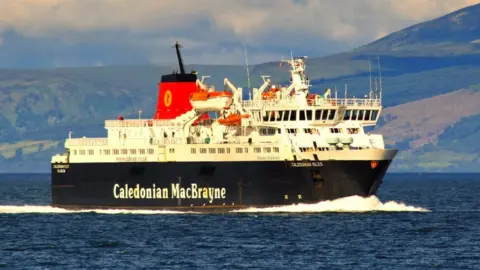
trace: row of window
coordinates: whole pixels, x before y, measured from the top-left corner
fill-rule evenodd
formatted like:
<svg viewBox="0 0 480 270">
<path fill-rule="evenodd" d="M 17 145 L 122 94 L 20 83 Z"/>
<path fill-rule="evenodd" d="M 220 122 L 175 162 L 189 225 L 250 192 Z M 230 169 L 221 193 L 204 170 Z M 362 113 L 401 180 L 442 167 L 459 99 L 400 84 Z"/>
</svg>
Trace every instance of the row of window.
<svg viewBox="0 0 480 270">
<path fill-rule="evenodd" d="M 367 121 L 375 121 L 377 118 L 378 114 L 378 110 L 346 110 L 344 114 L 344 121 L 350 120 Z"/>
<path fill-rule="evenodd" d="M 141 155 L 145 155 L 146 153 L 151 154 L 149 155 L 154 154 L 154 149 L 100 149 L 97 151 L 90 149 L 86 150 L 84 149 L 76 150 L 76 149 L 71 152 L 73 156 L 74 155 L 95 155 L 95 152 L 100 155 L 111 155 L 109 154 L 118 155 L 128 155 L 128 154 L 132 155 L 136 155 L 137 153 Z"/>
<path fill-rule="evenodd" d="M 266 111 L 262 118 L 264 122 L 287 121 L 297 121 L 295 120 L 303 121 L 334 120 L 336 116 L 337 111 L 336 109 L 324 110 L 326 109 L 318 110 L 311 109 L 309 110 L 294 110 L 276 111 L 272 110 Z M 359 109 L 357 110 L 346 110 L 344 114 L 343 120 L 366 121 L 376 121 L 378 114 L 378 110 L 365 110 Z"/>
<path fill-rule="evenodd" d="M 217 154 L 215 153 L 221 154 L 230 153 L 230 148 L 199 148 L 199 153 L 202 154 L 206 154 L 207 152 L 210 154 Z M 275 153 L 279 153 L 279 147 L 263 147 L 263 152 L 266 153 L 271 153 L 273 149 L 274 154 Z M 246 153 L 249 151 L 247 147 L 241 148 L 243 147 L 238 147 L 236 148 L 235 149 L 235 153 L 239 154 Z M 262 148 L 260 147 L 254 147 L 254 153 L 262 153 Z M 191 154 L 196 154 L 196 148 L 191 148 Z"/>
<path fill-rule="evenodd" d="M 334 120 L 337 109 L 325 110 L 316 110 L 310 109 L 308 110 L 299 110 L 271 111 L 265 111 L 263 118 L 263 122 L 282 121 L 295 121 L 297 120 L 302 121 L 325 120 Z"/>
</svg>

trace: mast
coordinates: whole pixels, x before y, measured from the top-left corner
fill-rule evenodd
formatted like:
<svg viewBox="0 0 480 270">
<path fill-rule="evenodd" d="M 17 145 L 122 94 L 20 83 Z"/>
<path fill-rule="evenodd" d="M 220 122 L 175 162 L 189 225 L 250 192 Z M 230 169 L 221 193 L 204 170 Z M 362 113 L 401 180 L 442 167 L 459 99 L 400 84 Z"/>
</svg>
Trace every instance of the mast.
<svg viewBox="0 0 480 270">
<path fill-rule="evenodd" d="M 180 45 L 178 41 L 177 41 L 174 47 L 175 47 L 178 60 L 179 64 L 180 72 L 181 74 L 185 74 L 184 66 L 183 63 L 180 52 L 180 48 L 184 46 L 182 46 Z"/>
<path fill-rule="evenodd" d="M 372 83 L 371 68 L 371 62 L 369 57 L 369 77 L 370 85 L 369 94 L 369 98 L 372 99 Z"/>
<path fill-rule="evenodd" d="M 380 95 L 379 93 L 380 105 L 382 102 L 383 89 L 382 86 L 382 80 L 380 64 L 380 60 L 379 56 L 377 56 L 378 62 L 379 78 L 379 87 Z"/>
<path fill-rule="evenodd" d="M 246 65 L 247 79 L 248 84 L 248 88 L 249 100 L 251 100 L 251 89 L 250 76 L 249 72 L 248 57 L 246 47 L 244 44 L 244 49 Z"/>
</svg>

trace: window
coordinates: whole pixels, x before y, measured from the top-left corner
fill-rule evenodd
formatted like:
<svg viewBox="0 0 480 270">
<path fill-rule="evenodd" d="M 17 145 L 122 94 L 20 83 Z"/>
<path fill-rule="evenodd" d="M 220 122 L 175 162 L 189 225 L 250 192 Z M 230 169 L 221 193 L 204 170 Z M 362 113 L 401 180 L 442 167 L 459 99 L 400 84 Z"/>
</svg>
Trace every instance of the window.
<svg viewBox="0 0 480 270">
<path fill-rule="evenodd" d="M 191 154 L 196 154 L 196 149 L 195 148 L 191 148 Z"/>
<path fill-rule="evenodd" d="M 77 155 L 77 150 L 73 150 L 73 155 Z"/>
<path fill-rule="evenodd" d="M 300 110 L 299 113 L 299 120 L 301 121 L 305 121 L 306 119 L 306 114 L 304 110 Z"/>
<path fill-rule="evenodd" d="M 154 149 L 148 149 L 147 152 L 148 150 L 148 154 L 154 154 Z"/>
<path fill-rule="evenodd" d="M 218 148 L 218 153 L 223 154 L 225 153 L 225 149 L 223 148 Z"/>
<path fill-rule="evenodd" d="M 246 146 L 244 149 L 245 154 L 246 153 L 248 153 L 248 148 Z"/>
<path fill-rule="evenodd" d="M 88 155 L 94 155 L 94 150 L 90 149 L 88 151 Z"/>
<path fill-rule="evenodd" d="M 288 121 L 289 117 L 289 111 L 283 111 L 283 116 L 282 120 L 284 121 Z"/>
<path fill-rule="evenodd" d="M 136 149 L 130 149 L 130 154 L 135 155 L 136 155 Z"/>
<path fill-rule="evenodd" d="M 119 150 L 117 149 L 113 149 L 113 154 L 115 155 L 119 155 Z"/>
<path fill-rule="evenodd" d="M 276 129 L 272 128 L 262 128 L 258 131 L 260 131 L 260 135 L 264 136 L 268 136 L 273 135 L 276 133 Z"/>
<path fill-rule="evenodd" d="M 227 155 L 228 154 L 230 153 L 230 148 L 226 148 Z"/>
<path fill-rule="evenodd" d="M 297 111 L 290 111 L 290 116 L 289 120 L 292 121 L 296 121 L 297 119 Z"/>
<path fill-rule="evenodd" d="M 322 120 L 327 120 L 329 110 L 322 110 Z"/>
<path fill-rule="evenodd" d="M 255 147 L 254 150 L 255 153 L 261 153 L 261 149 L 259 147 Z"/>
<path fill-rule="evenodd" d="M 79 154 L 81 155 L 85 155 L 85 150 L 79 150 Z"/>
<path fill-rule="evenodd" d="M 370 121 L 371 119 L 370 118 L 371 114 L 371 110 L 366 110 L 365 113 L 365 119 L 366 121 Z"/>
<path fill-rule="evenodd" d="M 343 120 L 348 121 L 346 120 L 350 120 L 351 114 L 351 110 L 346 110 L 344 114 L 344 116 Z"/>
<path fill-rule="evenodd" d="M 207 153 L 207 152 L 206 148 L 200 148 L 200 153 L 203 154 Z"/>
<path fill-rule="evenodd" d="M 241 148 L 236 148 L 236 152 L 237 154 L 241 154 L 243 151 L 243 149 Z"/>
<path fill-rule="evenodd" d="M 361 110 L 359 111 L 358 120 L 362 120 L 360 121 L 364 120 L 364 110 Z"/>
<path fill-rule="evenodd" d="M 311 110 L 307 110 L 306 113 L 306 117 L 308 121 L 312 121 L 313 120 L 312 116 L 313 118 L 313 111 Z"/>
<path fill-rule="evenodd" d="M 121 149 L 121 151 L 122 155 L 126 155 L 127 153 L 127 149 Z"/>
<path fill-rule="evenodd" d="M 378 114 L 378 110 L 373 110 L 372 112 L 371 119 L 372 121 L 376 121 Z"/>
<path fill-rule="evenodd" d="M 215 154 L 216 153 L 216 149 L 214 148 L 209 148 L 209 154 Z"/>
<path fill-rule="evenodd" d="M 351 120 L 357 120 L 358 112 L 358 110 L 353 110 L 352 116 Z"/>
<path fill-rule="evenodd" d="M 279 147 L 273 147 L 273 152 L 275 153 L 279 153 Z"/>
<path fill-rule="evenodd" d="M 287 133 L 291 134 L 295 134 L 295 129 L 287 129 Z"/>
<path fill-rule="evenodd" d="M 330 132 L 333 133 L 341 133 L 341 130 L 338 128 L 330 128 Z"/>
<path fill-rule="evenodd" d="M 173 154 L 174 152 L 175 154 L 175 149 L 173 148 L 169 148 L 169 153 Z"/>
<path fill-rule="evenodd" d="M 145 149 L 139 149 L 139 153 L 142 155 L 146 154 L 145 153 Z"/>
<path fill-rule="evenodd" d="M 271 148 L 269 147 L 264 147 L 263 150 L 265 153 L 271 153 Z"/>
<path fill-rule="evenodd" d="M 315 120 L 321 120 L 321 118 L 322 110 L 316 110 L 315 113 Z"/>
<path fill-rule="evenodd" d="M 333 110 L 329 110 L 329 113 L 328 120 L 334 120 L 335 118 L 336 111 L 335 109 Z"/>
<path fill-rule="evenodd" d="M 103 151 L 105 155 L 110 155 L 110 150 L 108 149 L 104 149 Z"/>
<path fill-rule="evenodd" d="M 305 128 L 304 131 L 305 134 L 312 134 L 312 129 L 310 128 Z"/>
</svg>

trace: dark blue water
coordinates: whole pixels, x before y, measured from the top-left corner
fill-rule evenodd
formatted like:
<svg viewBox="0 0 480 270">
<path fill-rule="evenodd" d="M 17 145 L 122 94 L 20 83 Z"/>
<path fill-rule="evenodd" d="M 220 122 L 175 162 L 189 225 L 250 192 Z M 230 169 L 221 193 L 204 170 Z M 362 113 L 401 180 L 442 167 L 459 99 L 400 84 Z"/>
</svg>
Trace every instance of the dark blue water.
<svg viewBox="0 0 480 270">
<path fill-rule="evenodd" d="M 238 213 L 216 214 L 110 214 L 90 212 L 86 213 L 57 213 L 48 206 L 50 197 L 48 175 L 0 175 L 0 268 L 15 269 L 252 269 L 480 269 L 480 174 L 400 174 L 388 175 L 378 194 L 379 199 L 395 211 L 333 212 L 321 212 L 325 205 L 319 205 L 318 213 Z M 430 210 L 426 212 L 400 212 L 412 209 L 407 206 L 421 207 Z M 357 200 L 348 203 L 359 205 L 364 204 L 368 207 L 372 200 Z M 22 205 L 39 205 L 34 207 Z"/>
</svg>

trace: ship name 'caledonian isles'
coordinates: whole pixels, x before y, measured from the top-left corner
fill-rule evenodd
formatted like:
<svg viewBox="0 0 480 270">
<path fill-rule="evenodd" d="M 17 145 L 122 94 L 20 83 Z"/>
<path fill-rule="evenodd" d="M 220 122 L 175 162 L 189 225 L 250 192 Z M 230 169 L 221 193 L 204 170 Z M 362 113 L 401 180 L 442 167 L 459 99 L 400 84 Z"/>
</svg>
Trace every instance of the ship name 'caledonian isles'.
<svg viewBox="0 0 480 270">
<path fill-rule="evenodd" d="M 152 187 L 141 187 L 139 183 L 132 187 L 127 184 L 123 186 L 116 184 L 113 187 L 113 195 L 115 199 L 208 199 L 210 204 L 215 199 L 226 199 L 226 188 L 200 187 L 197 184 L 193 183 L 187 188 L 182 187 L 177 183 L 172 183 L 170 189 L 166 188 L 160 188 L 153 184 Z"/>
</svg>

